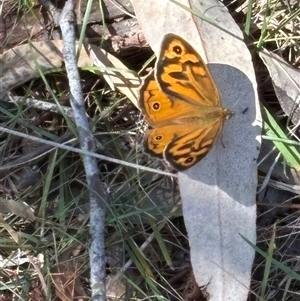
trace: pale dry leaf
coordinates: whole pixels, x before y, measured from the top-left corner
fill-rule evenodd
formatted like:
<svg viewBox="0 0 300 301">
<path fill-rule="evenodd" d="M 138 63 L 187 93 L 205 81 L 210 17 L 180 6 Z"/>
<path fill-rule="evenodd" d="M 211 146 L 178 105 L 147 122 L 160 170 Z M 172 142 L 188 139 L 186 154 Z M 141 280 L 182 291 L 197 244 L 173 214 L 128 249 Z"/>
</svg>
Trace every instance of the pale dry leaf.
<svg viewBox="0 0 300 301">
<path fill-rule="evenodd" d="M 63 41 L 59 40 L 53 40 L 55 41 L 35 42 L 28 44 L 21 45 L 9 50 L 3 54 L 0 54 L 0 99 L 2 99 L 11 89 L 32 79 L 40 76 L 40 72 L 45 72 L 55 68 L 63 68 L 63 57 L 62 53 L 63 45 Z M 92 66 L 92 63 L 84 49 L 80 52 L 79 66 Z"/>
<path fill-rule="evenodd" d="M 63 301 L 76 300 L 80 297 L 82 298 L 86 298 L 86 294 L 83 286 L 80 280 L 80 273 L 82 269 L 86 263 L 79 257 L 73 257 L 83 248 L 80 246 L 72 246 L 64 251 L 58 259 L 58 265 L 53 269 L 52 274 L 53 283 L 55 287 L 56 295 Z"/>
<path fill-rule="evenodd" d="M 125 300 L 126 288 L 126 286 L 122 280 L 123 279 L 118 278 L 114 283 L 110 283 L 111 277 L 112 279 L 111 275 L 107 275 L 106 279 L 107 287 L 106 295 L 108 300 L 116 300 L 121 301 Z"/>
<path fill-rule="evenodd" d="M 191 259 L 196 280 L 199 286 L 205 286 L 211 301 L 216 300 L 246 300 L 249 290 L 251 275 L 251 270 L 255 251 L 240 237 L 240 233 L 255 244 L 256 238 L 256 204 L 257 169 L 256 160 L 259 152 L 261 128 L 261 118 L 256 86 L 256 82 L 250 53 L 244 43 L 242 34 L 225 7 L 217 1 L 208 0 L 199 2 L 179 1 L 183 5 L 194 11 L 200 12 L 215 25 L 211 24 L 187 11 L 172 1 L 151 0 L 145 1 L 133 0 L 132 2 L 140 25 L 149 43 L 158 55 L 161 41 L 166 33 L 174 33 L 180 36 L 190 43 L 206 61 L 219 90 L 223 106 L 235 112 L 231 119 L 226 121 L 222 133 L 215 146 L 205 158 L 196 165 L 179 175 L 180 190 L 183 201 L 183 211 L 185 222 L 188 232 L 191 250 Z M 160 13 L 156 13 L 158 6 Z"/>
<path fill-rule="evenodd" d="M 115 57 L 104 50 L 100 48 L 93 45 L 89 45 L 89 52 L 91 59 L 101 72 L 104 78 L 107 82 L 112 90 L 117 89 L 126 96 L 138 107 L 137 101 L 138 89 L 140 84 L 140 80 L 138 76 L 127 68 L 120 60 Z"/>
<path fill-rule="evenodd" d="M 11 89 L 32 79 L 40 76 L 40 72 L 45 72 L 57 68 L 63 68 L 63 40 L 54 40 L 43 42 L 35 42 L 18 46 L 0 55 L 0 99 L 2 99 Z M 132 72 L 116 58 L 102 49 L 92 45 L 88 45 L 88 54 L 84 47 L 81 47 L 78 62 L 78 67 L 92 67 L 95 65 L 101 68 L 101 71 L 95 71 L 101 77 L 102 73 L 112 89 L 117 89 L 124 94 L 137 106 L 137 92 L 140 82 L 139 77 Z"/>
<path fill-rule="evenodd" d="M 12 200 L 7 200 L 0 198 L 0 203 L 1 213 L 11 213 L 23 218 L 26 220 L 31 221 L 35 221 L 36 219 L 35 215 L 34 214 L 34 210 L 27 204 L 25 202 Z"/>
<path fill-rule="evenodd" d="M 23 252 L 15 252 L 14 256 L 10 256 L 9 258 L 4 258 L 1 254 L 0 257 L 0 268 L 3 269 L 12 268 L 16 268 L 16 269 L 22 265 L 28 263 L 29 261 L 25 254 L 19 254 Z"/>
<path fill-rule="evenodd" d="M 299 125 L 300 115 L 300 110 L 299 106 L 300 98 L 300 71 L 296 69 L 291 66 L 280 57 L 278 55 L 271 53 L 264 49 L 259 54 L 268 69 L 270 75 L 272 80 L 273 86 L 279 102 L 282 108 L 285 113 L 291 120 L 295 125 Z"/>
</svg>

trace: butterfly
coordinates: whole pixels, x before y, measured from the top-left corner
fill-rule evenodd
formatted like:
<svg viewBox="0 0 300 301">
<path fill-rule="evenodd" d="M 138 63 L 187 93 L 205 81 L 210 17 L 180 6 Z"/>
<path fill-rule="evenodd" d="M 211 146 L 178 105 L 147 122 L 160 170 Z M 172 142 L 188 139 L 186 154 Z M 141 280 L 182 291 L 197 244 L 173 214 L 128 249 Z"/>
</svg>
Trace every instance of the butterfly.
<svg viewBox="0 0 300 301">
<path fill-rule="evenodd" d="M 176 169 L 180 171 L 191 167 L 201 160 L 213 146 L 223 126 L 225 120 L 233 113 L 229 110 L 222 108 L 218 90 L 209 71 L 202 58 L 189 43 L 179 36 L 169 33 L 163 39 L 160 52 L 154 69 L 144 80 L 140 88 L 139 103 L 142 112 L 151 128 L 147 133 L 144 140 L 144 150 L 153 156 L 164 158 Z"/>
</svg>

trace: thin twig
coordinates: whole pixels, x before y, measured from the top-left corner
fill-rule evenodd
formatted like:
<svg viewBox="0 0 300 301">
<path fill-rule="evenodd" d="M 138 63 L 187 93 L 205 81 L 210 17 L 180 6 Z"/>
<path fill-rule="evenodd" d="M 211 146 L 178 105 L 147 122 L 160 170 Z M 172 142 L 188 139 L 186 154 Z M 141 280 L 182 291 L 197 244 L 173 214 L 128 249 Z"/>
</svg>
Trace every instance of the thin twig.
<svg viewBox="0 0 300 301">
<path fill-rule="evenodd" d="M 91 235 L 90 258 L 90 263 L 91 299 L 95 301 L 106 301 L 106 271 L 105 248 L 104 234 L 105 228 L 105 214 L 107 194 L 104 186 L 100 179 L 97 161 L 93 156 L 83 155 L 82 158 L 85 169 L 90 199 L 90 231 Z M 76 56 L 74 20 L 74 4 L 72 0 L 68 0 L 65 5 L 61 13 L 59 23 L 61 28 L 64 44 L 64 48 L 63 52 L 67 74 L 69 81 L 71 96 L 71 103 L 74 113 L 75 122 L 78 130 L 80 145 L 83 150 L 91 151 L 95 151 L 95 140 L 90 130 L 89 123 L 85 111 L 83 95 L 81 88 Z"/>
<path fill-rule="evenodd" d="M 10 171 L 20 169 L 20 168 L 31 164 L 35 162 L 37 158 L 35 157 L 40 157 L 51 151 L 55 148 L 58 148 L 77 153 L 90 156 L 103 160 L 126 166 L 140 170 L 172 177 L 177 179 L 178 175 L 173 173 L 144 166 L 128 162 L 118 159 L 99 154 L 89 151 L 78 148 L 64 144 L 74 142 L 74 140 L 70 140 L 73 136 L 72 132 L 67 132 L 59 138 L 57 142 L 48 140 L 6 128 L 7 127 L 0 126 L 0 131 L 7 133 L 33 141 L 35 141 L 46 145 L 45 147 L 43 146 L 39 149 L 34 152 L 16 159 L 0 166 L 0 172 L 5 171 Z"/>
</svg>

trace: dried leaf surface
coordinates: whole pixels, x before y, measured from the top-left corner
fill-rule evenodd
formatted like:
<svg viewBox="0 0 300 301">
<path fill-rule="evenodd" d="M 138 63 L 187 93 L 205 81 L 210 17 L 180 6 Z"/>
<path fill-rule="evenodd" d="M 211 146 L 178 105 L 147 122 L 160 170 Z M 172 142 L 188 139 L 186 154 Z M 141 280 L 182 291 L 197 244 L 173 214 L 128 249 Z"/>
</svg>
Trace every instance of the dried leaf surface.
<svg viewBox="0 0 300 301">
<path fill-rule="evenodd" d="M 4 97 L 6 93 L 13 88 L 26 82 L 34 78 L 40 77 L 40 72 L 45 72 L 57 68 L 63 68 L 63 41 L 59 40 L 42 42 L 35 42 L 18 46 L 0 55 L 0 99 Z M 136 104 L 137 90 L 140 83 L 139 78 L 133 73 L 128 70 L 123 63 L 112 55 L 100 48 L 92 45 L 88 45 L 87 52 L 83 46 L 80 50 L 78 62 L 78 67 L 91 67 L 95 65 L 101 68 L 101 72 L 97 71 L 99 75 L 103 75 L 110 85 L 112 89 L 118 89 Z"/>
<path fill-rule="evenodd" d="M 203 17 L 210 19 L 210 23 L 192 14 L 173 2 L 156 0 L 144 1 L 133 0 L 133 5 L 141 27 L 149 43 L 154 50 L 158 54 L 161 41 L 166 33 L 174 33 L 186 39 L 200 54 L 206 61 L 219 90 L 224 107 L 235 112 L 234 116 L 225 123 L 222 135 L 211 152 L 198 164 L 187 171 L 179 174 L 180 189 L 183 200 L 183 209 L 185 221 L 189 236 L 191 251 L 191 257 L 195 278 L 199 286 L 206 286 L 206 290 L 209 294 L 211 300 L 246 300 L 250 283 L 252 263 L 254 256 L 254 250 L 241 238 L 240 233 L 255 244 L 256 236 L 256 211 L 255 200 L 257 181 L 257 170 L 256 161 L 260 146 L 261 118 L 256 88 L 256 81 L 250 54 L 243 41 L 242 35 L 238 27 L 234 22 L 226 9 L 217 1 L 178 1 L 181 5 L 203 14 Z"/>
<path fill-rule="evenodd" d="M 272 80 L 273 86 L 278 99 L 281 106 L 283 110 L 295 125 L 299 123 L 300 117 L 300 110 L 299 106 L 300 98 L 300 72 L 288 64 L 281 58 L 277 54 L 270 53 L 266 50 L 262 50 L 259 54 L 262 59 L 267 67 Z"/>
</svg>

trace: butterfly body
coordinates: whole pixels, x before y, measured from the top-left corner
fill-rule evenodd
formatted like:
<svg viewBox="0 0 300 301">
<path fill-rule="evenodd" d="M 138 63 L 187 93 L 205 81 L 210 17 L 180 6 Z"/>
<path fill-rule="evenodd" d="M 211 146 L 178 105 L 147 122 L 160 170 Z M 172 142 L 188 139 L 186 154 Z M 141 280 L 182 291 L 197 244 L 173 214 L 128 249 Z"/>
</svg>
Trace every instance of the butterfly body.
<svg viewBox="0 0 300 301">
<path fill-rule="evenodd" d="M 173 34 L 167 34 L 163 40 L 162 45 L 162 49 L 155 70 L 148 75 L 141 86 L 140 93 L 140 103 L 141 109 L 147 121 L 152 128 L 147 134 L 145 139 L 144 146 L 147 152 L 154 156 L 163 157 L 174 167 L 179 170 L 183 170 L 190 167 L 200 161 L 207 153 L 211 148 L 223 126 L 225 119 L 232 114 L 232 112 L 222 108 L 218 91 L 210 74 L 208 69 L 198 53 L 183 39 Z"/>
</svg>

